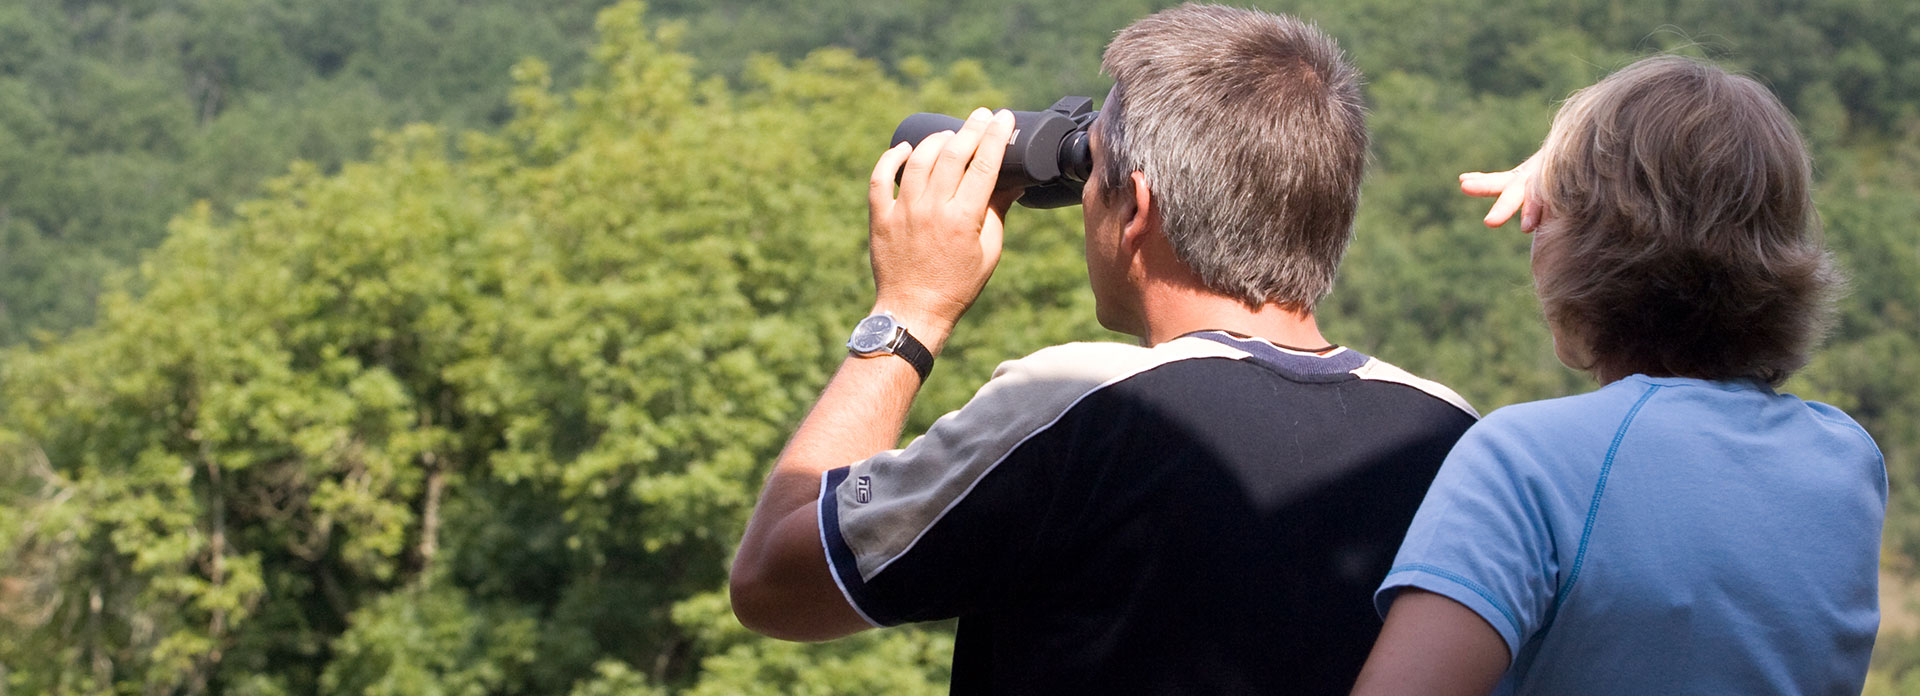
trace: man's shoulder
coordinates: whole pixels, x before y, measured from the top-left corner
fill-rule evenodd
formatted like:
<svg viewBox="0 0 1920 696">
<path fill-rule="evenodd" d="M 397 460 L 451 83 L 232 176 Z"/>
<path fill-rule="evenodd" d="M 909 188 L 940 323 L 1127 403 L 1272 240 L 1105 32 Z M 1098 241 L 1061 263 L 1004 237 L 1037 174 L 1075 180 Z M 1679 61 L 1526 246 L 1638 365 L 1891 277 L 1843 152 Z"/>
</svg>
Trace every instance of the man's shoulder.
<svg viewBox="0 0 1920 696">
<path fill-rule="evenodd" d="M 974 459 L 996 460 L 1034 435 L 1053 426 L 1097 393 L 1160 367 L 1204 358 L 1243 358 L 1244 353 L 1207 341 L 1177 340 L 1150 347 L 1109 342 L 1077 342 L 1051 346 L 1000 364 L 989 379 L 962 408 L 942 416 L 916 445 L 925 451 L 953 447 Z M 877 454 L 871 461 L 886 460 L 901 456 L 895 452 Z M 962 456 L 957 452 L 939 455 L 943 462 Z"/>
<path fill-rule="evenodd" d="M 1438 382 L 1417 376 L 1376 357 L 1369 357 L 1364 364 L 1353 372 L 1357 378 L 1402 385 L 1414 389 L 1464 412 L 1477 420 L 1481 416 L 1465 398 L 1450 388 Z"/>
<path fill-rule="evenodd" d="M 1244 358 L 1245 354 L 1228 347 L 1206 341 L 1176 340 L 1149 347 L 1111 342 L 1078 342 L 1049 346 L 1022 357 L 1001 363 L 969 404 L 974 407 L 1006 408 L 1032 412 L 1039 411 L 1059 412 L 1097 391 L 1141 374 L 1173 363 L 1202 358 Z"/>
<path fill-rule="evenodd" d="M 1281 349 L 1261 340 L 1196 334 L 1149 347 L 1111 342 L 1077 342 L 1046 347 L 1026 356 L 1002 363 L 981 392 L 984 396 L 1005 389 L 1021 392 L 1019 403 L 1041 403 L 1062 398 L 1077 399 L 1099 389 L 1178 362 L 1189 370 L 1202 369 L 1201 364 L 1184 362 L 1204 358 L 1222 358 L 1237 361 L 1247 370 L 1258 364 L 1294 378 L 1312 381 L 1357 380 L 1396 387 L 1409 398 L 1441 404 L 1474 420 L 1481 416 L 1464 397 L 1441 383 L 1417 376 L 1379 358 L 1343 348 L 1329 354 L 1314 354 Z M 1219 379 L 1235 380 L 1245 376 L 1218 372 Z M 1054 399 L 1038 398 L 1038 392 L 1051 393 Z"/>
<path fill-rule="evenodd" d="M 1023 357 L 1003 362 L 995 370 L 992 380 L 1055 379 L 1097 384 L 1106 383 L 1169 363 L 1188 359 L 1213 357 L 1234 358 L 1245 357 L 1245 353 L 1216 343 L 1190 340 L 1174 340 L 1150 347 L 1113 342 L 1075 342 L 1045 347 Z"/>
</svg>

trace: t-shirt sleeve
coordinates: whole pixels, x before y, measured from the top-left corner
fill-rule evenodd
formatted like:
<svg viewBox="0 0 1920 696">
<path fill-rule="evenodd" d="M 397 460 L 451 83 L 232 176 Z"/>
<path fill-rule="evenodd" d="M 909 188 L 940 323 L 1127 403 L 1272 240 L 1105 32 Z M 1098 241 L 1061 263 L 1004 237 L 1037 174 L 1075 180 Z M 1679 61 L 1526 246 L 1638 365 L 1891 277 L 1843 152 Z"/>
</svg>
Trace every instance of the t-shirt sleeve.
<svg viewBox="0 0 1920 696">
<path fill-rule="evenodd" d="M 1403 588 L 1417 588 L 1445 596 L 1471 609 L 1502 635 L 1513 658 L 1548 618 L 1554 604 L 1559 568 L 1547 509 L 1554 494 L 1542 476 L 1545 469 L 1533 453 L 1539 449 L 1497 413 L 1470 428 L 1447 457 L 1416 514 L 1387 577 L 1375 594 L 1376 611 L 1384 618 L 1395 596 Z"/>
<path fill-rule="evenodd" d="M 1055 463 L 1071 455 L 1071 435 L 1051 430 L 1085 399 L 1100 388 L 1182 355 L 1117 344 L 1068 344 L 1002 364 L 984 387 L 961 409 L 943 416 L 904 449 L 880 453 L 862 462 L 825 472 L 819 510 L 822 541 L 834 579 L 855 609 L 876 626 L 950 618 L 969 612 L 1019 586 L 1020 579 L 1030 572 L 1043 531 L 1058 519 Z M 1210 354 L 1226 350 L 1197 340 L 1195 349 Z"/>
</svg>

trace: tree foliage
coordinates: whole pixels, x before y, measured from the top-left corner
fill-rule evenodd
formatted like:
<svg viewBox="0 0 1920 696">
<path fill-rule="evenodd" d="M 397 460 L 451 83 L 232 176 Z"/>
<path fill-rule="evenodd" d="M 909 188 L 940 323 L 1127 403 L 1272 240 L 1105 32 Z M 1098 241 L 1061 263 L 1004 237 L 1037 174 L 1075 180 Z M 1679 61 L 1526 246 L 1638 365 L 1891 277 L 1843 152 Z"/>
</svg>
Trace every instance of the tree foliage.
<svg viewBox="0 0 1920 696">
<path fill-rule="evenodd" d="M 10 557 L 41 566 L 24 586 L 47 615 L 22 618 L 1 654 L 12 686 L 31 692 L 442 693 L 564 692 L 583 682 L 691 687 L 706 659 L 724 679 L 741 655 L 769 649 L 792 664 L 831 656 L 855 673 L 883 658 L 849 645 L 770 648 L 712 624 L 732 621 L 710 598 L 767 464 L 837 358 L 840 334 L 871 298 L 863 279 L 864 175 L 897 113 L 994 101 L 977 67 L 963 65 L 902 86 L 844 51 L 823 51 L 793 66 L 760 62 L 741 91 L 697 80 L 671 31 L 649 32 L 636 5 L 603 13 L 593 64 L 579 90 L 556 95 L 540 62 L 517 67 L 516 116 L 496 134 L 466 133 L 455 153 L 440 130 L 419 125 L 385 136 L 373 158 L 330 175 L 302 164 L 225 220 L 203 205 L 174 222 L 167 242 L 142 264 L 134 291 L 105 294 L 99 324 L 37 351 L 15 350 L 3 367 L 11 462 L 30 462 L 12 480 L 19 505 L 4 513 Z M 956 405 L 992 365 L 967 354 L 1002 356 L 1060 340 L 1088 326 L 1075 275 L 1031 268 L 1011 292 L 1065 299 L 1049 306 L 1002 301 L 986 322 L 1024 327 L 954 351 L 930 408 Z M 911 630 L 866 640 L 868 646 L 939 673 L 945 639 Z M 1049 216 L 1013 245 L 1041 262 L 1072 256 L 1067 220 Z M 774 691 L 820 679 L 792 668 L 755 667 L 741 676 Z M 872 686 L 938 683 L 911 669 Z M 674 610 L 706 596 L 707 611 Z"/>
<path fill-rule="evenodd" d="M 0 252 L 0 345 L 18 343 L 36 331 L 58 333 L 90 322 L 105 278 L 160 242 L 167 220 L 200 198 L 215 202 L 215 215 L 260 192 L 260 184 L 298 157 L 328 170 L 371 153 L 373 130 L 430 120 L 458 128 L 498 124 L 506 115 L 506 69 L 524 56 L 541 56 L 571 69 L 583 62 L 592 14 L 605 0 L 467 3 L 456 0 L 286 2 L 275 0 L 118 1 L 114 2 L 14 2 L 0 6 Z"/>
</svg>

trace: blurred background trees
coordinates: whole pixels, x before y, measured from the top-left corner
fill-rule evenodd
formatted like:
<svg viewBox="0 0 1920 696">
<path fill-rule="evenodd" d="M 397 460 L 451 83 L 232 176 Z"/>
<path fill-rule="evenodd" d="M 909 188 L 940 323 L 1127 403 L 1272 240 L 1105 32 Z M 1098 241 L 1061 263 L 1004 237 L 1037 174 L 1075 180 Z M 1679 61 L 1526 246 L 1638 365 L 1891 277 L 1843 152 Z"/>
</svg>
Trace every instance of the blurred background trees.
<svg viewBox="0 0 1920 696">
<path fill-rule="evenodd" d="M 895 629 L 815 647 L 760 640 L 737 626 L 725 605 L 724 568 L 767 465 L 840 356 L 845 331 L 872 301 L 864 254 L 864 179 L 895 121 L 910 111 L 1044 107 L 1062 94 L 1104 95 L 1097 55 L 1112 31 L 1168 2 L 1062 3 L 791 2 L 547 2 L 185 0 L 0 5 L 0 346 L 0 530 L 0 693 L 463 694 L 943 693 L 952 638 L 941 626 Z M 1540 142 L 1556 100 L 1640 55 L 1661 49 L 1706 56 L 1761 76 L 1793 107 L 1816 150 L 1818 198 L 1830 245 L 1854 281 L 1829 347 L 1787 389 L 1847 408 L 1881 443 L 1892 480 L 1886 577 L 1904 582 L 1920 543 L 1920 232 L 1920 6 L 1841 0 L 1810 3 L 1605 2 L 1320 0 L 1278 8 L 1318 20 L 1366 71 L 1375 145 L 1355 242 L 1323 321 L 1331 337 L 1453 386 L 1483 409 L 1588 388 L 1554 359 L 1528 286 L 1524 236 L 1480 227 L 1484 203 L 1457 195 L 1454 173 L 1518 163 Z M 1059 341 L 1114 339 L 1093 322 L 1075 211 L 1016 211 L 1002 269 L 952 341 L 909 426 L 915 432 L 968 397 L 998 361 Z M 1904 619 L 1890 618 L 1870 692 L 1920 694 L 1920 649 Z"/>
</svg>

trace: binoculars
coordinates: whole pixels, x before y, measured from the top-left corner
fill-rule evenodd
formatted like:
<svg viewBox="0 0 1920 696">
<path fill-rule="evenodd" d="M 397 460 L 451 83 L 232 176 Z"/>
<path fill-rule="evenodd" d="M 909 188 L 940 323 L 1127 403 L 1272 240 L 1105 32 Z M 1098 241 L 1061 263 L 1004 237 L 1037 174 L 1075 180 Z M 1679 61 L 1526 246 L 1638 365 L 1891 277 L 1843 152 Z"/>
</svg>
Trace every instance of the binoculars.
<svg viewBox="0 0 1920 696">
<path fill-rule="evenodd" d="M 1099 112 L 1092 110 L 1092 98 L 1069 96 L 1061 99 L 1045 111 L 1013 111 L 1015 128 L 1002 162 L 998 181 L 1000 187 L 1025 187 L 1025 193 L 1016 201 L 1026 207 L 1040 209 L 1064 207 L 1081 203 L 1081 190 L 1091 172 L 1091 154 L 1087 132 Z M 964 123 L 962 119 L 947 115 L 923 112 L 907 116 L 894 131 L 890 145 L 905 143 L 917 145 L 931 134 L 942 131 L 958 131 Z"/>
</svg>

